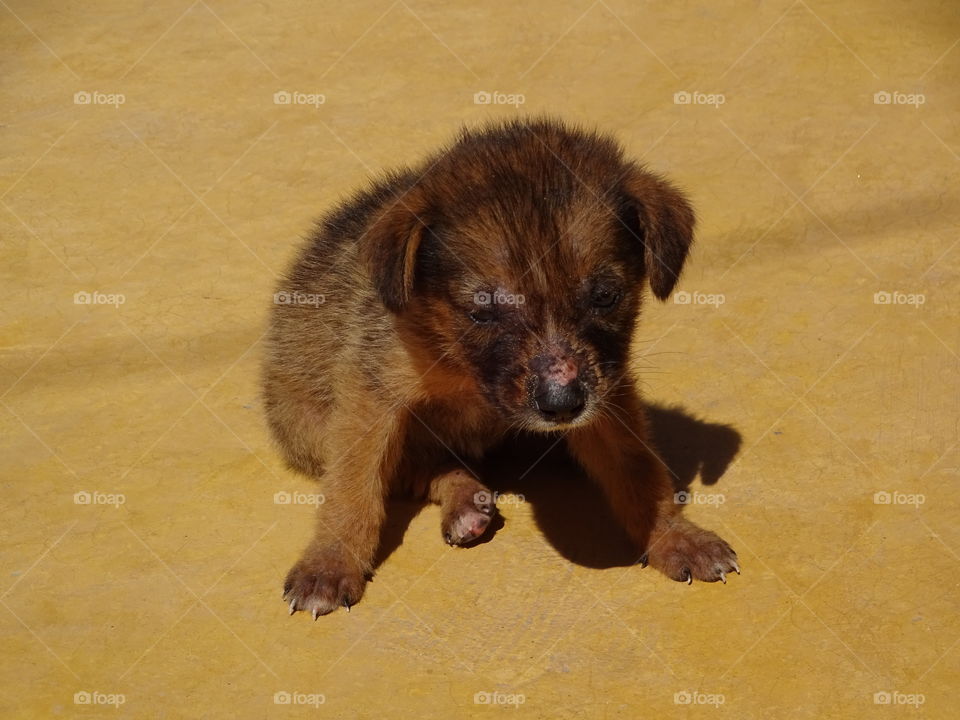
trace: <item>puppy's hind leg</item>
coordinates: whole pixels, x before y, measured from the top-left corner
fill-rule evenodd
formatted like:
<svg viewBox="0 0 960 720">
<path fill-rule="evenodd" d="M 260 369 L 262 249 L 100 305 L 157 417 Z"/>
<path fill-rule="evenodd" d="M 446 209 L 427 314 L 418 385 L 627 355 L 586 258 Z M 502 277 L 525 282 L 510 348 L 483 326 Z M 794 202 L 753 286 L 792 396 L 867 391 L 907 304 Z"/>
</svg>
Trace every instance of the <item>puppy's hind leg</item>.
<svg viewBox="0 0 960 720">
<path fill-rule="evenodd" d="M 450 545 L 466 545 L 481 537 L 487 529 L 496 512 L 495 495 L 465 470 L 458 468 L 443 472 L 432 479 L 428 493 L 429 499 L 441 506 L 442 517 L 441 530 L 444 540 Z"/>
</svg>

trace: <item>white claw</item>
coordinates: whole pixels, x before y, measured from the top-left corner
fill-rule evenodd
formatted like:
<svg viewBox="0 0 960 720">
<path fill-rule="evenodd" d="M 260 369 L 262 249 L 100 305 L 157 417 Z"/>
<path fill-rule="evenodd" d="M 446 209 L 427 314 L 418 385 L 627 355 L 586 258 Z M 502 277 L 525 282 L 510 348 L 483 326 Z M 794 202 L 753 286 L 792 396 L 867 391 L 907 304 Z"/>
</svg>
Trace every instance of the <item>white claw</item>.
<svg viewBox="0 0 960 720">
<path fill-rule="evenodd" d="M 734 569 L 739 576 L 741 573 L 740 569 L 737 563 L 733 563 Z"/>
<path fill-rule="evenodd" d="M 292 599 L 290 603 L 289 608 L 289 614 L 291 615 L 295 613 L 296 611 L 296 599 Z"/>
<path fill-rule="evenodd" d="M 693 582 L 692 573 L 688 575 L 687 585 L 692 585 Z"/>
<path fill-rule="evenodd" d="M 724 572 L 722 571 L 720 571 L 720 578 L 723 584 L 726 584 L 726 576 Z"/>
<path fill-rule="evenodd" d="M 314 607 L 312 614 L 314 621 L 318 620 L 319 614 L 319 609 L 318 607 Z"/>
<path fill-rule="evenodd" d="M 347 613 L 350 613 L 350 610 L 351 606 L 349 605 L 345 605 Z"/>
</svg>

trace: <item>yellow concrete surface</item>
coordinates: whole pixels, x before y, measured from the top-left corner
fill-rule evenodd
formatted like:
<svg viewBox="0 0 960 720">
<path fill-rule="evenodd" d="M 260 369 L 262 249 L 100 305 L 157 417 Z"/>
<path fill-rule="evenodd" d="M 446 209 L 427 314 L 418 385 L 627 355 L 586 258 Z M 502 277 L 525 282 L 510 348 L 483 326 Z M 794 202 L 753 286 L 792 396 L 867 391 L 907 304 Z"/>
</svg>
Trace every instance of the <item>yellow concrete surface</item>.
<svg viewBox="0 0 960 720">
<path fill-rule="evenodd" d="M 954 2 L 779 0 L 763 3 L 638 3 L 627 0 L 447 3 L 431 0 L 236 3 L 223 0 L 72 3 L 2 0 L 0 150 L 0 345 L 0 554 L 0 716 L 29 718 L 502 717 L 956 718 L 960 672 L 959 622 L 960 212 L 960 12 Z M 677 301 L 648 304 L 636 350 L 659 442 L 674 471 L 694 495 L 688 514 L 731 541 L 744 572 L 720 584 L 680 585 L 630 563 L 593 489 L 549 446 L 508 449 L 488 461 L 484 478 L 504 493 L 502 529 L 476 548 L 450 549 L 440 539 L 438 508 L 396 504 L 385 560 L 359 606 L 321 619 L 287 615 L 280 593 L 283 576 L 309 538 L 316 486 L 286 470 L 271 446 L 258 400 L 258 363 L 274 282 L 317 215 L 379 170 L 414 161 L 469 123 L 544 112 L 616 133 L 631 153 L 687 188 L 702 221 Z"/>
</svg>

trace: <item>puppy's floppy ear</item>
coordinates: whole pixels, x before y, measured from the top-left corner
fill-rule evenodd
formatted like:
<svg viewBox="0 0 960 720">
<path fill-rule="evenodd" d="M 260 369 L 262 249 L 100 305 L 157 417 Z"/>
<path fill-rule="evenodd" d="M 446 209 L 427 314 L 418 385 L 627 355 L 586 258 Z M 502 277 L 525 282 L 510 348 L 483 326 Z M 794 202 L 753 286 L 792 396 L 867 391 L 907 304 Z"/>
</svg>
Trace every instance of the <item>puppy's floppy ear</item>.
<svg viewBox="0 0 960 720">
<path fill-rule="evenodd" d="M 417 252 L 424 234 L 427 230 L 427 219 L 430 208 L 425 193 L 417 187 L 390 196 L 374 216 L 361 241 L 361 254 L 383 304 L 392 312 L 399 312 L 409 299 L 413 286 Z"/>
<path fill-rule="evenodd" d="M 665 300 L 671 293 L 679 277 L 693 237 L 695 221 L 694 211 L 683 194 L 666 180 L 646 171 L 640 165 L 632 165 L 622 182 L 628 212 L 628 227 L 638 242 L 642 243 L 644 264 L 652 292 L 659 300 Z"/>
</svg>

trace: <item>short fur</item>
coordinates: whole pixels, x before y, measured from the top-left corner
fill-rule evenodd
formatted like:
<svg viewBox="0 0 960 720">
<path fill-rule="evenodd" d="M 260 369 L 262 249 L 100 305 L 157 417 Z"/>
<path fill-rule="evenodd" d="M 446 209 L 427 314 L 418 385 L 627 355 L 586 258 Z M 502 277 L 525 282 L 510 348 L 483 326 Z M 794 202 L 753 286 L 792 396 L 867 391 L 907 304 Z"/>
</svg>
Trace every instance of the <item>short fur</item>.
<svg viewBox="0 0 960 720">
<path fill-rule="evenodd" d="M 722 539 L 681 517 L 665 467 L 651 447 L 645 416 L 627 362 L 645 279 L 661 301 L 672 292 L 693 239 L 694 213 L 684 196 L 670 183 L 626 159 L 615 140 L 548 119 L 520 120 L 462 132 L 455 142 L 414 168 L 395 171 L 341 204 L 321 221 L 279 288 L 287 302 L 276 303 L 272 316 L 264 374 L 265 415 L 289 466 L 322 481 L 326 500 L 320 508 L 316 535 L 284 584 L 290 611 L 307 610 L 315 616 L 357 603 L 372 572 L 388 494 L 404 491 L 442 505 L 442 534 L 449 544 L 467 544 L 482 535 L 496 511 L 491 493 L 464 468 L 510 432 L 563 432 L 569 452 L 604 492 L 638 550 L 638 557 L 678 581 L 717 581 L 738 567 L 735 553 Z"/>
</svg>

